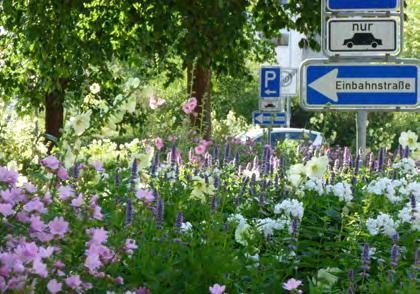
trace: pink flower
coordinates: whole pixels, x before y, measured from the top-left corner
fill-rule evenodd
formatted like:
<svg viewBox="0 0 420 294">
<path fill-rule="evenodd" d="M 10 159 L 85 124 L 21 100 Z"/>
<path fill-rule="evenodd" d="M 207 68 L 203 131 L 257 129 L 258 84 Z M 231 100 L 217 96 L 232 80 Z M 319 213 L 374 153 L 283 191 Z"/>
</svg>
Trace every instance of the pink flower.
<svg viewBox="0 0 420 294">
<path fill-rule="evenodd" d="M 136 197 L 141 200 L 143 200 L 145 204 L 150 204 L 154 199 L 153 192 L 149 190 L 141 190 L 143 189 L 136 191 Z"/>
<path fill-rule="evenodd" d="M 103 215 L 101 211 L 101 207 L 99 205 L 95 205 L 93 208 L 94 210 L 93 214 L 93 218 L 97 220 L 101 220 L 103 219 Z"/>
<path fill-rule="evenodd" d="M 135 294 L 152 294 L 150 290 L 146 288 L 143 287 L 141 288 L 136 289 Z"/>
<path fill-rule="evenodd" d="M 47 289 L 48 289 L 50 293 L 54 294 L 60 292 L 62 289 L 62 283 L 57 282 L 55 279 L 53 279 L 49 281 L 47 285 Z"/>
<path fill-rule="evenodd" d="M 27 212 L 37 211 L 38 212 L 43 213 L 47 213 L 48 211 L 44 206 L 43 201 L 42 203 L 38 197 L 35 197 L 34 199 L 28 202 L 23 206 L 23 210 Z"/>
<path fill-rule="evenodd" d="M 45 226 L 44 222 L 41 219 L 39 215 L 32 215 L 30 219 L 31 223 L 30 227 L 33 231 L 38 232 L 40 232 L 44 230 Z"/>
<path fill-rule="evenodd" d="M 186 114 L 191 114 L 193 112 L 197 105 L 197 99 L 194 97 L 192 97 L 182 106 L 183 110 Z"/>
<path fill-rule="evenodd" d="M 61 186 L 57 189 L 58 193 L 58 198 L 63 201 L 69 199 L 67 198 L 73 197 L 75 193 L 74 192 L 72 187 L 70 186 Z"/>
<path fill-rule="evenodd" d="M 87 231 L 91 236 L 91 242 L 94 244 L 98 244 L 98 245 L 106 242 L 108 237 L 108 232 L 102 228 L 92 228 L 87 230 Z"/>
<path fill-rule="evenodd" d="M 16 172 L 12 170 L 8 170 L 8 169 L 4 167 L 0 167 L 0 182 L 3 182 L 13 186 L 16 184 L 19 174 Z"/>
<path fill-rule="evenodd" d="M 8 204 L 0 204 L 0 213 L 2 214 L 6 217 L 11 215 L 14 214 L 13 206 L 12 205 L 7 203 Z"/>
<path fill-rule="evenodd" d="M 102 266 L 102 263 L 99 258 L 99 255 L 94 253 L 90 253 L 87 257 L 84 264 L 86 268 L 88 268 L 90 272 L 96 272 L 96 270 Z"/>
<path fill-rule="evenodd" d="M 133 251 L 139 247 L 136 245 L 136 241 L 133 239 L 128 238 L 126 240 L 124 248 L 127 254 L 130 256 L 135 252 Z"/>
<path fill-rule="evenodd" d="M 214 284 L 213 286 L 209 287 L 209 290 L 211 294 L 223 294 L 225 290 L 226 286 L 224 285 Z"/>
<path fill-rule="evenodd" d="M 149 97 L 149 105 L 152 110 L 154 110 L 158 108 L 163 105 L 166 101 L 164 99 L 157 97 L 154 94 Z"/>
<path fill-rule="evenodd" d="M 46 159 L 41 160 L 42 165 L 43 165 L 50 169 L 55 170 L 59 168 L 60 162 L 57 158 L 52 155 L 49 156 L 45 158 Z"/>
<path fill-rule="evenodd" d="M 114 281 L 116 284 L 120 284 L 120 285 L 124 284 L 124 279 L 123 278 L 119 276 L 120 277 L 115 278 Z"/>
<path fill-rule="evenodd" d="M 206 148 L 206 146 L 201 144 L 194 148 L 196 154 L 203 154 L 205 152 Z"/>
<path fill-rule="evenodd" d="M 285 283 L 283 283 L 283 288 L 286 290 L 290 291 L 295 290 L 301 285 L 302 285 L 302 281 L 291 278 Z"/>
<path fill-rule="evenodd" d="M 69 223 L 65 221 L 63 217 L 56 217 L 51 221 L 49 222 L 48 226 L 52 235 L 57 235 L 63 238 L 65 233 L 69 232 L 68 231 L 68 227 Z"/>
<path fill-rule="evenodd" d="M 35 259 L 33 262 L 33 269 L 35 273 L 44 278 L 46 278 L 48 275 L 47 267 L 45 263 L 42 262 L 41 258 L 35 258 Z"/>
<path fill-rule="evenodd" d="M 176 139 L 176 137 L 172 135 L 169 135 L 167 139 L 169 142 L 174 142 Z"/>
<path fill-rule="evenodd" d="M 101 173 L 105 171 L 105 168 L 104 170 L 103 165 L 101 161 L 100 160 L 96 160 L 94 164 L 93 165 L 93 166 L 97 172 Z"/>
<path fill-rule="evenodd" d="M 64 181 L 69 179 L 69 176 L 67 170 L 63 168 L 59 168 L 57 171 L 57 175 L 60 179 Z"/>
<path fill-rule="evenodd" d="M 161 150 L 163 147 L 164 146 L 163 139 L 159 137 L 158 136 L 155 140 L 155 145 L 158 150 Z"/>
<path fill-rule="evenodd" d="M 79 196 L 71 201 L 71 206 L 76 207 L 81 207 L 83 203 L 83 194 L 81 193 L 80 192 Z"/>
<path fill-rule="evenodd" d="M 32 194 L 36 192 L 37 190 L 37 188 L 31 183 L 29 182 L 25 184 L 25 188 L 27 192 Z"/>
<path fill-rule="evenodd" d="M 66 285 L 73 289 L 75 289 L 79 288 L 82 282 L 79 275 L 73 275 L 65 279 L 65 281 Z"/>
</svg>

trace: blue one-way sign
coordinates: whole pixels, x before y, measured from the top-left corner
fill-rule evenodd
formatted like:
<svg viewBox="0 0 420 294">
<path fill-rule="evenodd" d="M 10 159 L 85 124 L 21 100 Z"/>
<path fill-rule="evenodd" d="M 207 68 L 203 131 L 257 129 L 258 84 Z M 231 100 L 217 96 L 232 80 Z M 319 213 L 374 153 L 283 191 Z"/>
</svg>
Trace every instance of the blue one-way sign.
<svg viewBox="0 0 420 294">
<path fill-rule="evenodd" d="M 260 98 L 276 98 L 280 97 L 281 79 L 281 71 L 279 66 L 261 67 L 260 78 Z"/>
<path fill-rule="evenodd" d="M 327 106 L 331 109 L 394 109 L 398 108 L 411 109 L 416 109 L 420 108 L 419 86 L 419 69 L 417 65 L 401 64 L 359 64 L 304 64 L 301 70 L 301 103 L 304 108 L 313 110 L 325 108 Z"/>
<path fill-rule="evenodd" d="M 373 10 L 392 10 L 397 8 L 399 0 L 328 0 L 327 5 L 329 10 L 364 10 L 368 9 Z"/>
<path fill-rule="evenodd" d="M 286 113 L 284 112 L 276 112 L 278 113 L 272 112 L 266 112 L 257 111 L 253 112 L 253 120 L 254 124 L 262 125 L 281 126 L 285 126 L 286 124 Z"/>
</svg>

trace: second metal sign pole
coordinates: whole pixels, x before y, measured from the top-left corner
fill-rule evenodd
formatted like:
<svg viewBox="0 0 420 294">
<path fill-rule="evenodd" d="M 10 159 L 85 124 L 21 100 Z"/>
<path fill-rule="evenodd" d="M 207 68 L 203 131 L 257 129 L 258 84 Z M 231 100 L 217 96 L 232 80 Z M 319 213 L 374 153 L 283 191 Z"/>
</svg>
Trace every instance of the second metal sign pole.
<svg viewBox="0 0 420 294">
<path fill-rule="evenodd" d="M 356 138 L 357 142 L 356 147 L 356 151 L 357 153 L 361 149 L 364 155 L 366 151 L 366 147 L 367 127 L 367 122 L 368 112 L 363 110 L 361 110 L 356 112 Z"/>
</svg>

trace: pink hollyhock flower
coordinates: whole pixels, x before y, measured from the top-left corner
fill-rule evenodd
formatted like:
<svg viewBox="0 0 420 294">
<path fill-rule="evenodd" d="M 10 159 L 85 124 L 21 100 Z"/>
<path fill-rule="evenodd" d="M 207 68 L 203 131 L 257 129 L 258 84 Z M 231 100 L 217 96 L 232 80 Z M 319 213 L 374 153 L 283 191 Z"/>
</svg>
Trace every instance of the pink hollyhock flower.
<svg viewBox="0 0 420 294">
<path fill-rule="evenodd" d="M 161 150 L 163 147 L 164 146 L 163 139 L 159 137 L 158 136 L 155 140 L 155 145 L 158 150 Z"/>
<path fill-rule="evenodd" d="M 35 211 L 41 213 L 46 213 L 49 211 L 44 207 L 44 203 L 40 201 L 41 200 L 37 197 L 34 198 L 34 199 L 28 202 L 23 206 L 23 210 L 27 212 L 30 212 Z"/>
<path fill-rule="evenodd" d="M 55 170 L 59 168 L 60 162 L 57 158 L 52 155 L 49 156 L 45 158 L 46 159 L 41 160 L 41 164 L 50 169 Z"/>
<path fill-rule="evenodd" d="M 36 232 L 40 232 L 44 230 L 45 226 L 44 222 L 41 219 L 39 215 L 32 215 L 30 218 L 31 224 L 30 226 L 31 230 L 35 231 Z"/>
<path fill-rule="evenodd" d="M 16 172 L 12 170 L 8 170 L 8 169 L 4 167 L 0 167 L 0 182 L 3 182 L 13 186 L 16 184 L 19 174 Z"/>
<path fill-rule="evenodd" d="M 137 244 L 136 246 L 136 241 L 133 239 L 127 238 L 129 239 L 126 239 L 124 248 L 127 254 L 131 256 L 134 252 L 134 250 L 138 248 Z"/>
<path fill-rule="evenodd" d="M 85 283 L 82 283 L 82 287 L 87 290 L 90 289 L 94 288 L 93 287 L 92 283 L 87 282 L 83 282 Z"/>
<path fill-rule="evenodd" d="M 70 186 L 61 186 L 57 189 L 58 193 L 58 197 L 59 199 L 64 201 L 71 197 L 74 197 L 75 195 L 73 188 Z"/>
<path fill-rule="evenodd" d="M 120 285 L 124 284 L 124 279 L 123 278 L 119 276 L 120 277 L 115 278 L 114 281 L 116 284 L 120 284 Z"/>
<path fill-rule="evenodd" d="M 67 170 L 63 168 L 59 168 L 57 171 L 57 175 L 60 179 L 64 181 L 69 179 L 69 176 Z"/>
<path fill-rule="evenodd" d="M 44 278 L 46 278 L 48 275 L 47 267 L 45 263 L 44 264 L 40 258 L 35 258 L 35 259 L 33 262 L 33 269 L 36 274 Z"/>
<path fill-rule="evenodd" d="M 191 114 L 193 112 L 197 105 L 197 99 L 195 97 L 191 97 L 193 98 L 188 99 L 186 103 L 182 106 L 183 110 L 186 114 Z"/>
<path fill-rule="evenodd" d="M 164 104 L 165 104 L 166 100 L 161 98 L 154 96 L 156 95 L 151 95 L 149 98 L 149 105 L 152 110 L 154 110 L 158 108 Z"/>
<path fill-rule="evenodd" d="M 93 165 L 93 166 L 97 172 L 101 173 L 105 171 L 105 170 L 101 161 L 100 160 L 96 160 L 94 164 Z"/>
<path fill-rule="evenodd" d="M 84 264 L 86 268 L 88 268 L 90 272 L 96 272 L 96 270 L 102 266 L 102 262 L 100 261 L 99 256 L 98 254 L 90 253 L 87 257 Z"/>
<path fill-rule="evenodd" d="M 206 140 L 202 139 L 200 143 L 202 145 L 206 147 L 210 146 L 213 142 L 210 140 Z"/>
<path fill-rule="evenodd" d="M 203 154 L 206 150 L 206 146 L 201 144 L 202 145 L 199 145 L 194 149 L 196 154 Z"/>
<path fill-rule="evenodd" d="M 108 232 L 102 228 L 92 228 L 87 230 L 87 231 L 91 236 L 91 242 L 94 244 L 98 244 L 98 245 L 106 242 L 108 237 Z"/>
<path fill-rule="evenodd" d="M 51 221 L 49 222 L 48 226 L 52 235 L 57 235 L 63 238 L 65 233 L 69 232 L 68 231 L 68 227 L 69 223 L 65 221 L 63 217 L 56 217 Z"/>
<path fill-rule="evenodd" d="M 94 208 L 93 217 L 93 218 L 97 220 L 101 220 L 103 219 L 103 215 L 101 211 L 101 207 L 97 205 L 96 205 L 92 208 Z"/>
<path fill-rule="evenodd" d="M 211 294 L 223 294 L 225 290 L 226 286 L 224 285 L 214 284 L 213 286 L 209 287 L 209 290 Z"/>
<path fill-rule="evenodd" d="M 141 287 L 143 288 L 139 288 L 135 290 L 135 294 L 152 294 L 150 290 L 146 288 Z"/>
<path fill-rule="evenodd" d="M 79 288 L 82 283 L 82 282 L 79 275 L 73 275 L 65 279 L 65 281 L 66 285 L 73 289 L 75 289 Z"/>
<path fill-rule="evenodd" d="M 143 190 L 141 189 L 136 192 L 136 197 L 141 200 L 143 200 L 145 204 L 150 204 L 154 199 L 153 192 L 149 190 Z"/>
<path fill-rule="evenodd" d="M 36 192 L 37 190 L 37 188 L 31 183 L 29 182 L 25 184 L 25 189 L 27 192 L 32 194 Z"/>
<path fill-rule="evenodd" d="M 13 206 L 11 204 L 5 203 L 7 204 L 0 204 L 0 213 L 4 215 L 3 216 L 7 217 L 15 213 L 14 209 L 13 211 Z"/>
<path fill-rule="evenodd" d="M 47 285 L 47 289 L 48 289 L 50 293 L 55 294 L 61 291 L 62 289 L 62 283 L 57 282 L 55 279 L 53 279 L 49 281 Z"/>
<path fill-rule="evenodd" d="M 290 291 L 295 290 L 300 286 L 302 285 L 302 281 L 291 278 L 285 283 L 283 283 L 283 288 L 286 290 Z"/>
<path fill-rule="evenodd" d="M 173 142 L 176 140 L 176 137 L 172 135 L 169 135 L 167 139 L 168 141 L 172 143 Z"/>
<path fill-rule="evenodd" d="M 47 258 L 51 257 L 55 250 L 55 248 L 51 246 L 46 247 L 48 248 L 43 247 L 39 247 L 39 257 L 43 258 Z"/>
<path fill-rule="evenodd" d="M 80 192 L 79 196 L 71 201 L 71 206 L 76 207 L 81 207 L 83 203 L 83 194 L 81 193 Z"/>
</svg>

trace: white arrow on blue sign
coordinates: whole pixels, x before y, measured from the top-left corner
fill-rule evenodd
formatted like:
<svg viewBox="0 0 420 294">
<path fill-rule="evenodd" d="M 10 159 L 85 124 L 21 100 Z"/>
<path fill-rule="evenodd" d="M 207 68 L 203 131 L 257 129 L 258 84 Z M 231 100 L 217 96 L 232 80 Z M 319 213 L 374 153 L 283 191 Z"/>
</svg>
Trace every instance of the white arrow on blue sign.
<svg viewBox="0 0 420 294">
<path fill-rule="evenodd" d="M 262 125 L 281 126 L 285 126 L 286 124 L 286 113 L 282 112 L 274 113 L 276 112 L 266 112 L 256 111 L 254 112 L 253 113 L 253 123 L 255 124 Z"/>
<path fill-rule="evenodd" d="M 266 66 L 261 68 L 260 77 L 260 98 L 276 98 L 280 97 L 281 79 L 281 70 L 279 66 Z"/>
<path fill-rule="evenodd" d="M 397 8 L 399 0 L 328 0 L 327 5 L 328 9 L 333 11 L 340 10 L 346 10 L 350 11 L 355 10 L 367 10 L 365 9 L 374 10 L 393 10 Z"/>
<path fill-rule="evenodd" d="M 311 110 L 322 109 L 327 106 L 331 109 L 388 109 L 403 108 L 408 110 L 413 109 L 417 109 L 420 107 L 419 84 L 419 69 L 418 65 L 402 64 L 326 64 L 304 64 L 301 69 L 301 103 L 304 108 Z"/>
</svg>

